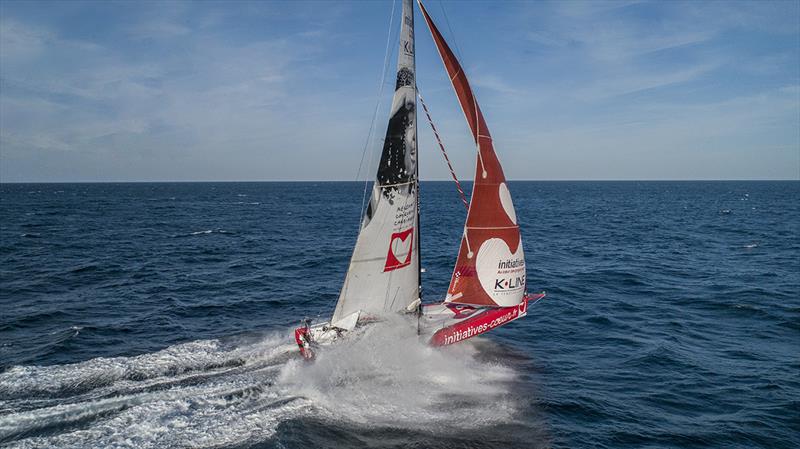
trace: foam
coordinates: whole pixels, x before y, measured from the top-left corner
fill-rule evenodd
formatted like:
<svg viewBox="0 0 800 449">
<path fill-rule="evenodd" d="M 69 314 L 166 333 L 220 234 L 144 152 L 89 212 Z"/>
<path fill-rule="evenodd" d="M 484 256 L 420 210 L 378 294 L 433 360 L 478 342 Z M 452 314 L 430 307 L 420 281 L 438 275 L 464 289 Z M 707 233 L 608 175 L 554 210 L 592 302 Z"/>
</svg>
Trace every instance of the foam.
<svg viewBox="0 0 800 449">
<path fill-rule="evenodd" d="M 55 366 L 15 366 L 0 375 L 0 442 L 18 448 L 49 447 L 214 447 L 262 442 L 273 436 L 282 422 L 303 417 L 371 427 L 422 428 L 442 433 L 442 429 L 468 428 L 511 420 L 518 407 L 510 386 L 517 376 L 510 368 L 477 360 L 477 349 L 468 343 L 445 349 L 430 348 L 419 341 L 412 327 L 399 319 L 367 327 L 340 344 L 321 350 L 315 363 L 304 363 L 291 343 L 289 330 L 246 340 L 231 341 L 203 340 L 169 347 L 161 351 L 134 357 L 98 358 L 75 364 Z"/>
<path fill-rule="evenodd" d="M 348 420 L 361 425 L 423 428 L 440 431 L 444 427 L 451 429 L 485 425 L 510 420 L 519 408 L 509 386 L 517 375 L 510 368 L 495 364 L 476 361 L 476 348 L 467 343 L 447 348 L 432 348 L 420 341 L 412 326 L 394 320 L 368 327 L 345 344 L 341 344 L 320 350 L 316 361 L 310 365 L 296 360 L 286 364 L 281 373 L 280 382 L 293 392 L 307 398 L 331 418 Z"/>
<path fill-rule="evenodd" d="M 221 229 L 215 230 L 203 230 L 191 232 L 190 233 L 173 235 L 172 237 L 188 237 L 205 235 L 214 234 L 234 234 L 234 231 L 228 231 Z"/>
<path fill-rule="evenodd" d="M 166 391 L 140 394 L 42 410 L 12 417 L 6 424 L 0 419 L 0 438 L 8 434 L 9 428 L 17 432 L 37 426 L 62 425 L 88 418 L 96 418 L 90 425 L 51 436 L 26 438 L 13 443 L 11 447 L 130 447 L 149 448 L 172 447 L 215 447 L 263 440 L 273 435 L 279 422 L 302 414 L 308 405 L 301 400 L 282 402 L 275 406 L 276 392 L 253 389 L 259 382 L 256 377 L 240 375 L 206 385 L 173 388 Z M 102 413 L 118 412 L 106 418 Z M 239 394 L 252 389 L 253 394 Z"/>
<path fill-rule="evenodd" d="M 131 357 L 97 358 L 74 364 L 47 366 L 15 366 L 0 375 L 0 400 L 45 393 L 49 395 L 91 389 L 109 385 L 118 385 L 122 382 L 129 381 L 136 383 L 160 377 L 174 377 L 183 373 L 242 364 L 251 359 L 262 357 L 273 357 L 277 354 L 288 352 L 291 346 L 277 344 L 285 341 L 282 335 L 272 334 L 254 343 L 230 348 L 218 340 L 202 340 L 173 346 L 157 352 Z"/>
<path fill-rule="evenodd" d="M 214 340 L 198 341 L 171 347 L 155 353 L 134 357 L 100 358 L 72 365 L 15 367 L 0 375 L 0 410 L 0 442 L 13 440 L 12 447 L 162 447 L 178 445 L 196 447 L 235 444 L 252 439 L 261 440 L 270 436 L 280 421 L 299 414 L 298 408 L 307 407 L 301 398 L 287 398 L 284 393 L 269 387 L 294 348 L 287 344 L 288 334 L 284 332 L 233 345 Z M 54 427 L 66 429 L 56 435 L 24 438 L 37 431 Z M 39 400 L 30 396 L 47 392 L 48 398 Z M 53 397 L 67 397 L 54 401 Z"/>
</svg>

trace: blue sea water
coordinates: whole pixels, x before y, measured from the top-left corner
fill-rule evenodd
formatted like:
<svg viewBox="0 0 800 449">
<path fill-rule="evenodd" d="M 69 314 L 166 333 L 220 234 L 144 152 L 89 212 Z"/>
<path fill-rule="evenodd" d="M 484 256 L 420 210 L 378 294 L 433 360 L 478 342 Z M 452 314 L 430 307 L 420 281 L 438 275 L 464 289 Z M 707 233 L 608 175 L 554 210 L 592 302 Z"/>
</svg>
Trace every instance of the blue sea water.
<svg viewBox="0 0 800 449">
<path fill-rule="evenodd" d="M 356 339 L 323 352 L 315 364 L 302 363 L 292 347 L 291 330 L 303 316 L 326 318 L 333 309 L 356 235 L 363 189 L 361 183 L 226 183 L 0 184 L 0 445 L 11 447 L 248 447 L 503 448 L 507 447 L 688 448 L 800 448 L 800 182 L 511 182 L 511 188 L 524 239 L 529 290 L 549 293 L 524 319 L 458 345 L 437 350 L 422 345 L 401 326 L 368 329 Z M 465 214 L 451 183 L 425 182 L 421 186 L 423 280 L 425 301 L 441 300 L 450 277 Z"/>
</svg>

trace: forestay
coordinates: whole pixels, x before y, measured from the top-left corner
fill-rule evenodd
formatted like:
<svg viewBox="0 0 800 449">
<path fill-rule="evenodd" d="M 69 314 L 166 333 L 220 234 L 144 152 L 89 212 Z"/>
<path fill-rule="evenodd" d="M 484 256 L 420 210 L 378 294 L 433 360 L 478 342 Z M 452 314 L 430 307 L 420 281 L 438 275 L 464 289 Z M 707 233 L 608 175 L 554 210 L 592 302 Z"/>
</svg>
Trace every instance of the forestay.
<svg viewBox="0 0 800 449">
<path fill-rule="evenodd" d="M 383 314 L 402 310 L 419 298 L 419 236 L 415 66 L 412 0 L 403 0 L 402 18 L 396 82 L 389 121 L 376 178 L 339 299 L 331 321 L 334 326 L 350 329 L 355 325 L 358 316 Z"/>
</svg>

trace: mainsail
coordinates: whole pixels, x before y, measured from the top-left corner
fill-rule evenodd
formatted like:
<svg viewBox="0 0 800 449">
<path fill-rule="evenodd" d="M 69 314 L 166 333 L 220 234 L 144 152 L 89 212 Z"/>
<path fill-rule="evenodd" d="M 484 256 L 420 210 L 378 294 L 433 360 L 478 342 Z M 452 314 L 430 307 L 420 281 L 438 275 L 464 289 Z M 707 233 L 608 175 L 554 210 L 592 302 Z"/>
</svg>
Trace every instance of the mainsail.
<svg viewBox="0 0 800 449">
<path fill-rule="evenodd" d="M 463 69 L 428 14 L 422 3 L 418 2 L 451 81 L 477 146 L 476 172 L 470 204 L 457 260 L 445 301 L 460 304 L 507 307 L 519 304 L 524 300 L 526 271 L 524 254 L 516 215 L 503 171 L 493 147 L 492 139 L 481 111 Z"/>
<path fill-rule="evenodd" d="M 419 298 L 419 240 L 415 62 L 412 0 L 403 0 L 402 16 L 395 91 L 392 102 L 391 112 L 376 178 L 368 205 L 331 324 L 349 330 L 355 325 L 361 313 L 380 314 L 402 310 Z"/>
</svg>

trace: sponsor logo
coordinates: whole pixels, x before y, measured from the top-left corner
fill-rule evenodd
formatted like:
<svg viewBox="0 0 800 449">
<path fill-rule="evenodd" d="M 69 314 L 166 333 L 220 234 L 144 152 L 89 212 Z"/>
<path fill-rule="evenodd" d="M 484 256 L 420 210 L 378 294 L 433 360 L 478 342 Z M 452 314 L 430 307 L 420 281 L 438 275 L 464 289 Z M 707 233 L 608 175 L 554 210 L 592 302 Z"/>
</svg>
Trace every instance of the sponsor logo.
<svg viewBox="0 0 800 449">
<path fill-rule="evenodd" d="M 518 289 L 525 287 L 525 275 L 522 276 L 502 278 L 495 279 L 494 291 L 498 292 Z"/>
<path fill-rule="evenodd" d="M 462 328 L 455 329 L 450 333 L 444 336 L 440 341 L 445 345 L 449 345 L 469 338 L 486 332 L 492 329 L 515 319 L 519 317 L 520 313 L 518 308 L 516 307 L 506 313 L 488 322 L 477 323 L 473 325 Z"/>
<path fill-rule="evenodd" d="M 512 252 L 506 241 L 498 237 L 494 237 L 482 242 L 477 253 L 476 269 L 479 281 L 483 290 L 496 305 L 503 306 L 515 305 L 519 303 L 525 286 L 525 260 L 522 245 L 518 244 L 516 251 Z"/>
<path fill-rule="evenodd" d="M 384 269 L 384 272 L 392 271 L 406 266 L 410 265 L 412 259 L 413 247 L 413 227 L 406 230 L 392 234 L 390 239 L 388 251 Z"/>
<path fill-rule="evenodd" d="M 525 262 L 524 258 L 517 258 L 519 259 L 514 259 L 500 260 L 498 264 L 498 269 L 510 269 L 515 268 L 524 267 Z"/>
</svg>

